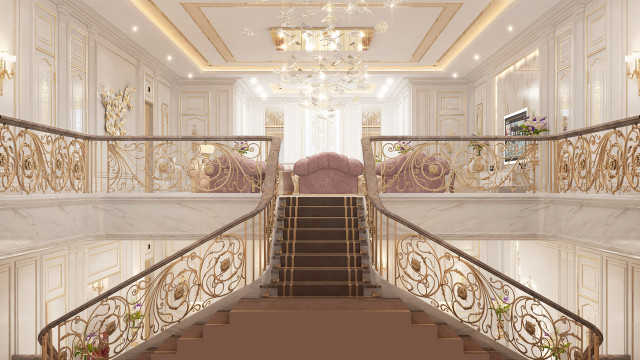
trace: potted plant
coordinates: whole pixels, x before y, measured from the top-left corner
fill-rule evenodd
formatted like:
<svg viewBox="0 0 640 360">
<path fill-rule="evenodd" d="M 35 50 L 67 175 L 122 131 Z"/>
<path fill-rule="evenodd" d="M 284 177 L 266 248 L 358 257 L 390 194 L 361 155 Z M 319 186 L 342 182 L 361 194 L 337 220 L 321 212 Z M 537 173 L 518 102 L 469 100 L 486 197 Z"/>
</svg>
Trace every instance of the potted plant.
<svg viewBox="0 0 640 360">
<path fill-rule="evenodd" d="M 248 142 L 246 141 L 234 141 L 234 151 L 241 155 L 243 155 L 247 154 L 250 150 L 250 146 Z"/>
<path fill-rule="evenodd" d="M 128 323 L 131 328 L 138 328 L 139 326 L 139 322 L 137 322 L 145 317 L 142 313 L 142 304 L 138 303 L 136 303 L 133 307 L 133 312 L 128 313 L 123 316 L 123 320 Z"/>
<path fill-rule="evenodd" d="M 395 147 L 396 151 L 400 154 L 404 154 L 408 152 L 414 150 L 410 147 L 412 146 L 410 141 L 401 141 L 397 143 L 396 142 Z"/>
<path fill-rule="evenodd" d="M 539 135 L 543 132 L 548 132 L 548 125 L 546 121 L 546 117 L 537 118 L 534 114 L 534 118 L 526 117 L 524 123 L 520 125 L 522 134 L 526 136 Z"/>
<path fill-rule="evenodd" d="M 543 331 L 544 335 L 541 339 L 542 344 L 540 348 L 549 352 L 552 359 L 556 360 L 560 359 L 560 355 L 568 352 L 571 345 L 566 335 L 561 336 L 558 332 L 557 328 L 554 328 L 553 334 Z"/>
<path fill-rule="evenodd" d="M 489 309 L 494 311 L 496 315 L 498 322 L 498 339 L 504 337 L 504 322 L 503 315 L 508 312 L 511 306 L 509 302 L 509 296 L 503 296 L 502 299 L 491 298 L 493 305 Z"/>
<path fill-rule="evenodd" d="M 475 154 L 470 160 L 470 168 L 472 172 L 482 172 L 485 168 L 485 164 L 484 160 L 482 156 L 482 151 L 484 148 L 489 146 L 489 142 L 482 142 L 474 140 L 469 142 L 469 147 L 473 148 Z M 474 133 L 472 136 L 476 136 Z"/>
</svg>

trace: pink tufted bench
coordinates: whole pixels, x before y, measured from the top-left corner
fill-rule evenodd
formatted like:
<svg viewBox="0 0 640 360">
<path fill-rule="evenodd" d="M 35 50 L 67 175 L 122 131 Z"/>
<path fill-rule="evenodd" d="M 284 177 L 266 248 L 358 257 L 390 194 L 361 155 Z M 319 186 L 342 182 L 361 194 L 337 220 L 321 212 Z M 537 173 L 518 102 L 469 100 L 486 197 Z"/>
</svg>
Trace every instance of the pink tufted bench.
<svg viewBox="0 0 640 360">
<path fill-rule="evenodd" d="M 294 164 L 293 173 L 299 177 L 299 194 L 358 194 L 358 176 L 362 174 L 363 170 L 363 166 L 361 162 L 356 159 L 351 159 L 344 155 L 332 152 L 323 152 L 298 161 Z"/>
<path fill-rule="evenodd" d="M 384 169 L 384 179 L 385 187 L 383 192 L 390 193 L 444 193 L 446 190 L 446 177 L 450 174 L 451 170 L 449 162 L 434 155 L 427 156 L 424 152 L 417 153 L 409 152 L 395 158 L 389 159 L 381 163 L 376 164 L 376 174 L 381 176 Z M 449 191 L 453 192 L 455 177 L 455 172 L 450 180 Z"/>
</svg>

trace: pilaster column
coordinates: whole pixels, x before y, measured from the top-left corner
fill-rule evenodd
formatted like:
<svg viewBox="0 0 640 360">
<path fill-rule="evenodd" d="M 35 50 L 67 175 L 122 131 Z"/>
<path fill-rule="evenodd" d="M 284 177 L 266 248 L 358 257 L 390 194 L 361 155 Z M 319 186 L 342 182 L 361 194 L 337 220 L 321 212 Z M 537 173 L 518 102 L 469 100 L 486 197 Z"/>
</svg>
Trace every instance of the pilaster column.
<svg viewBox="0 0 640 360">
<path fill-rule="evenodd" d="M 97 81 L 97 69 L 96 38 L 97 34 L 94 26 L 88 24 L 88 56 L 87 73 L 88 115 L 88 122 L 87 120 L 88 127 L 86 130 L 87 133 L 96 135 L 104 133 L 104 130 L 100 130 L 101 119 L 97 119 L 97 106 L 102 103 L 99 100 L 99 91 Z"/>
<path fill-rule="evenodd" d="M 572 63 L 573 107 L 573 113 L 568 122 L 568 131 L 578 127 L 582 127 L 586 124 L 585 117 L 586 80 L 585 63 L 586 64 L 584 42 L 585 44 L 585 6 L 581 5 L 574 11 L 572 24 L 575 31 L 572 43 L 573 48 Z"/>
<path fill-rule="evenodd" d="M 137 75 L 135 97 L 135 104 L 136 108 L 135 111 L 136 115 L 135 124 L 135 134 L 131 134 L 129 135 L 144 136 L 145 110 L 144 111 L 145 101 L 145 84 L 144 80 L 145 73 L 144 69 L 145 65 L 142 60 L 138 60 L 137 65 Z"/>
<path fill-rule="evenodd" d="M 70 53 L 69 48 L 69 38 L 68 31 L 69 13 L 62 4 L 57 4 L 58 18 L 58 61 L 57 65 L 58 69 L 57 83 L 58 95 L 58 121 L 57 123 L 58 127 L 70 130 L 81 130 L 79 129 L 73 129 L 73 125 L 71 119 L 69 109 L 69 57 Z"/>
</svg>

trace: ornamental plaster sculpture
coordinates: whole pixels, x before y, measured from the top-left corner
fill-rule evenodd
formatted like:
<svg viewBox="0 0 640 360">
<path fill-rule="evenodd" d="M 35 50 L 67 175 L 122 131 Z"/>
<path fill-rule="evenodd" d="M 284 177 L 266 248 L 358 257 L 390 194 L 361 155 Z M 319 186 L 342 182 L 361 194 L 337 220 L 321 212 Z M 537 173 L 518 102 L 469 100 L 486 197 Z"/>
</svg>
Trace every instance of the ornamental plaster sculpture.
<svg viewBox="0 0 640 360">
<path fill-rule="evenodd" d="M 136 89 L 128 85 L 123 92 L 121 91 L 116 94 L 114 90 L 112 89 L 107 92 L 104 86 L 102 88 L 102 101 L 105 108 L 105 129 L 108 134 L 112 136 L 122 136 L 126 135 L 125 125 L 127 120 L 126 115 L 128 109 L 133 109 L 132 99 L 131 96 Z"/>
</svg>

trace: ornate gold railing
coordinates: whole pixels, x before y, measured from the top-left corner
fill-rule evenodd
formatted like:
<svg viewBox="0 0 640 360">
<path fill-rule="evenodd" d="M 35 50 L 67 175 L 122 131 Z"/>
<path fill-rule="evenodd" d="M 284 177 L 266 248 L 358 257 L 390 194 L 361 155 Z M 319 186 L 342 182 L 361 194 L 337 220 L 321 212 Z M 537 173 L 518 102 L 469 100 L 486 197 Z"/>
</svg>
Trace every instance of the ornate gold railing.
<svg viewBox="0 0 640 360">
<path fill-rule="evenodd" d="M 259 193 L 263 182 L 269 150 L 270 137 L 128 137 L 92 136 L 36 124 L 16 119 L 0 116 L 0 193 L 17 194 L 52 193 L 170 192 L 227 193 Z"/>
<path fill-rule="evenodd" d="M 391 140 L 375 137 L 362 139 L 365 170 L 368 227 L 371 246 L 372 265 L 383 278 L 417 296 L 427 299 L 435 307 L 488 336 L 507 345 L 528 359 L 598 359 L 599 348 L 604 336 L 596 326 L 538 293 L 528 288 L 406 220 L 388 211 L 380 201 L 379 190 L 391 186 L 396 182 L 409 186 L 420 186 L 409 170 L 406 178 L 385 178 L 376 174 L 376 156 L 382 154 L 372 141 L 381 140 L 393 144 L 403 141 L 419 142 L 411 146 L 414 153 L 407 156 L 403 162 L 411 169 L 412 161 L 418 163 L 417 168 L 430 168 L 434 173 L 444 168 L 443 164 L 431 159 L 432 164 L 427 164 L 427 158 L 435 154 L 443 157 L 447 150 L 446 141 L 504 141 L 504 138 L 496 137 L 475 138 L 471 137 L 425 138 L 411 137 Z M 536 157 L 538 145 L 526 147 L 516 161 L 523 163 L 522 169 L 509 168 L 508 172 L 526 170 Z M 445 182 L 438 191 L 450 185 Z M 531 142 L 531 138 L 516 139 Z M 497 158 L 496 151 L 492 149 L 491 153 Z M 393 152 L 395 144 L 388 147 Z M 382 171 L 378 165 L 378 174 Z M 533 181 L 525 184 L 532 185 Z"/>
<path fill-rule="evenodd" d="M 107 359 L 118 355 L 209 305 L 214 301 L 258 279 L 269 265 L 279 177 L 278 161 L 281 139 L 268 137 L 120 137 L 90 136 L 0 116 L 0 191 L 13 194 L 54 193 L 191 191 L 196 192 L 262 192 L 261 200 L 253 211 L 235 220 L 125 281 L 47 325 L 38 335 L 44 359 Z"/>
<path fill-rule="evenodd" d="M 430 137 L 396 136 L 379 136 L 370 138 L 380 193 L 500 192 L 533 192 L 634 193 L 640 192 L 640 118 L 636 116 L 592 127 L 550 136 L 434 136 Z"/>
</svg>

